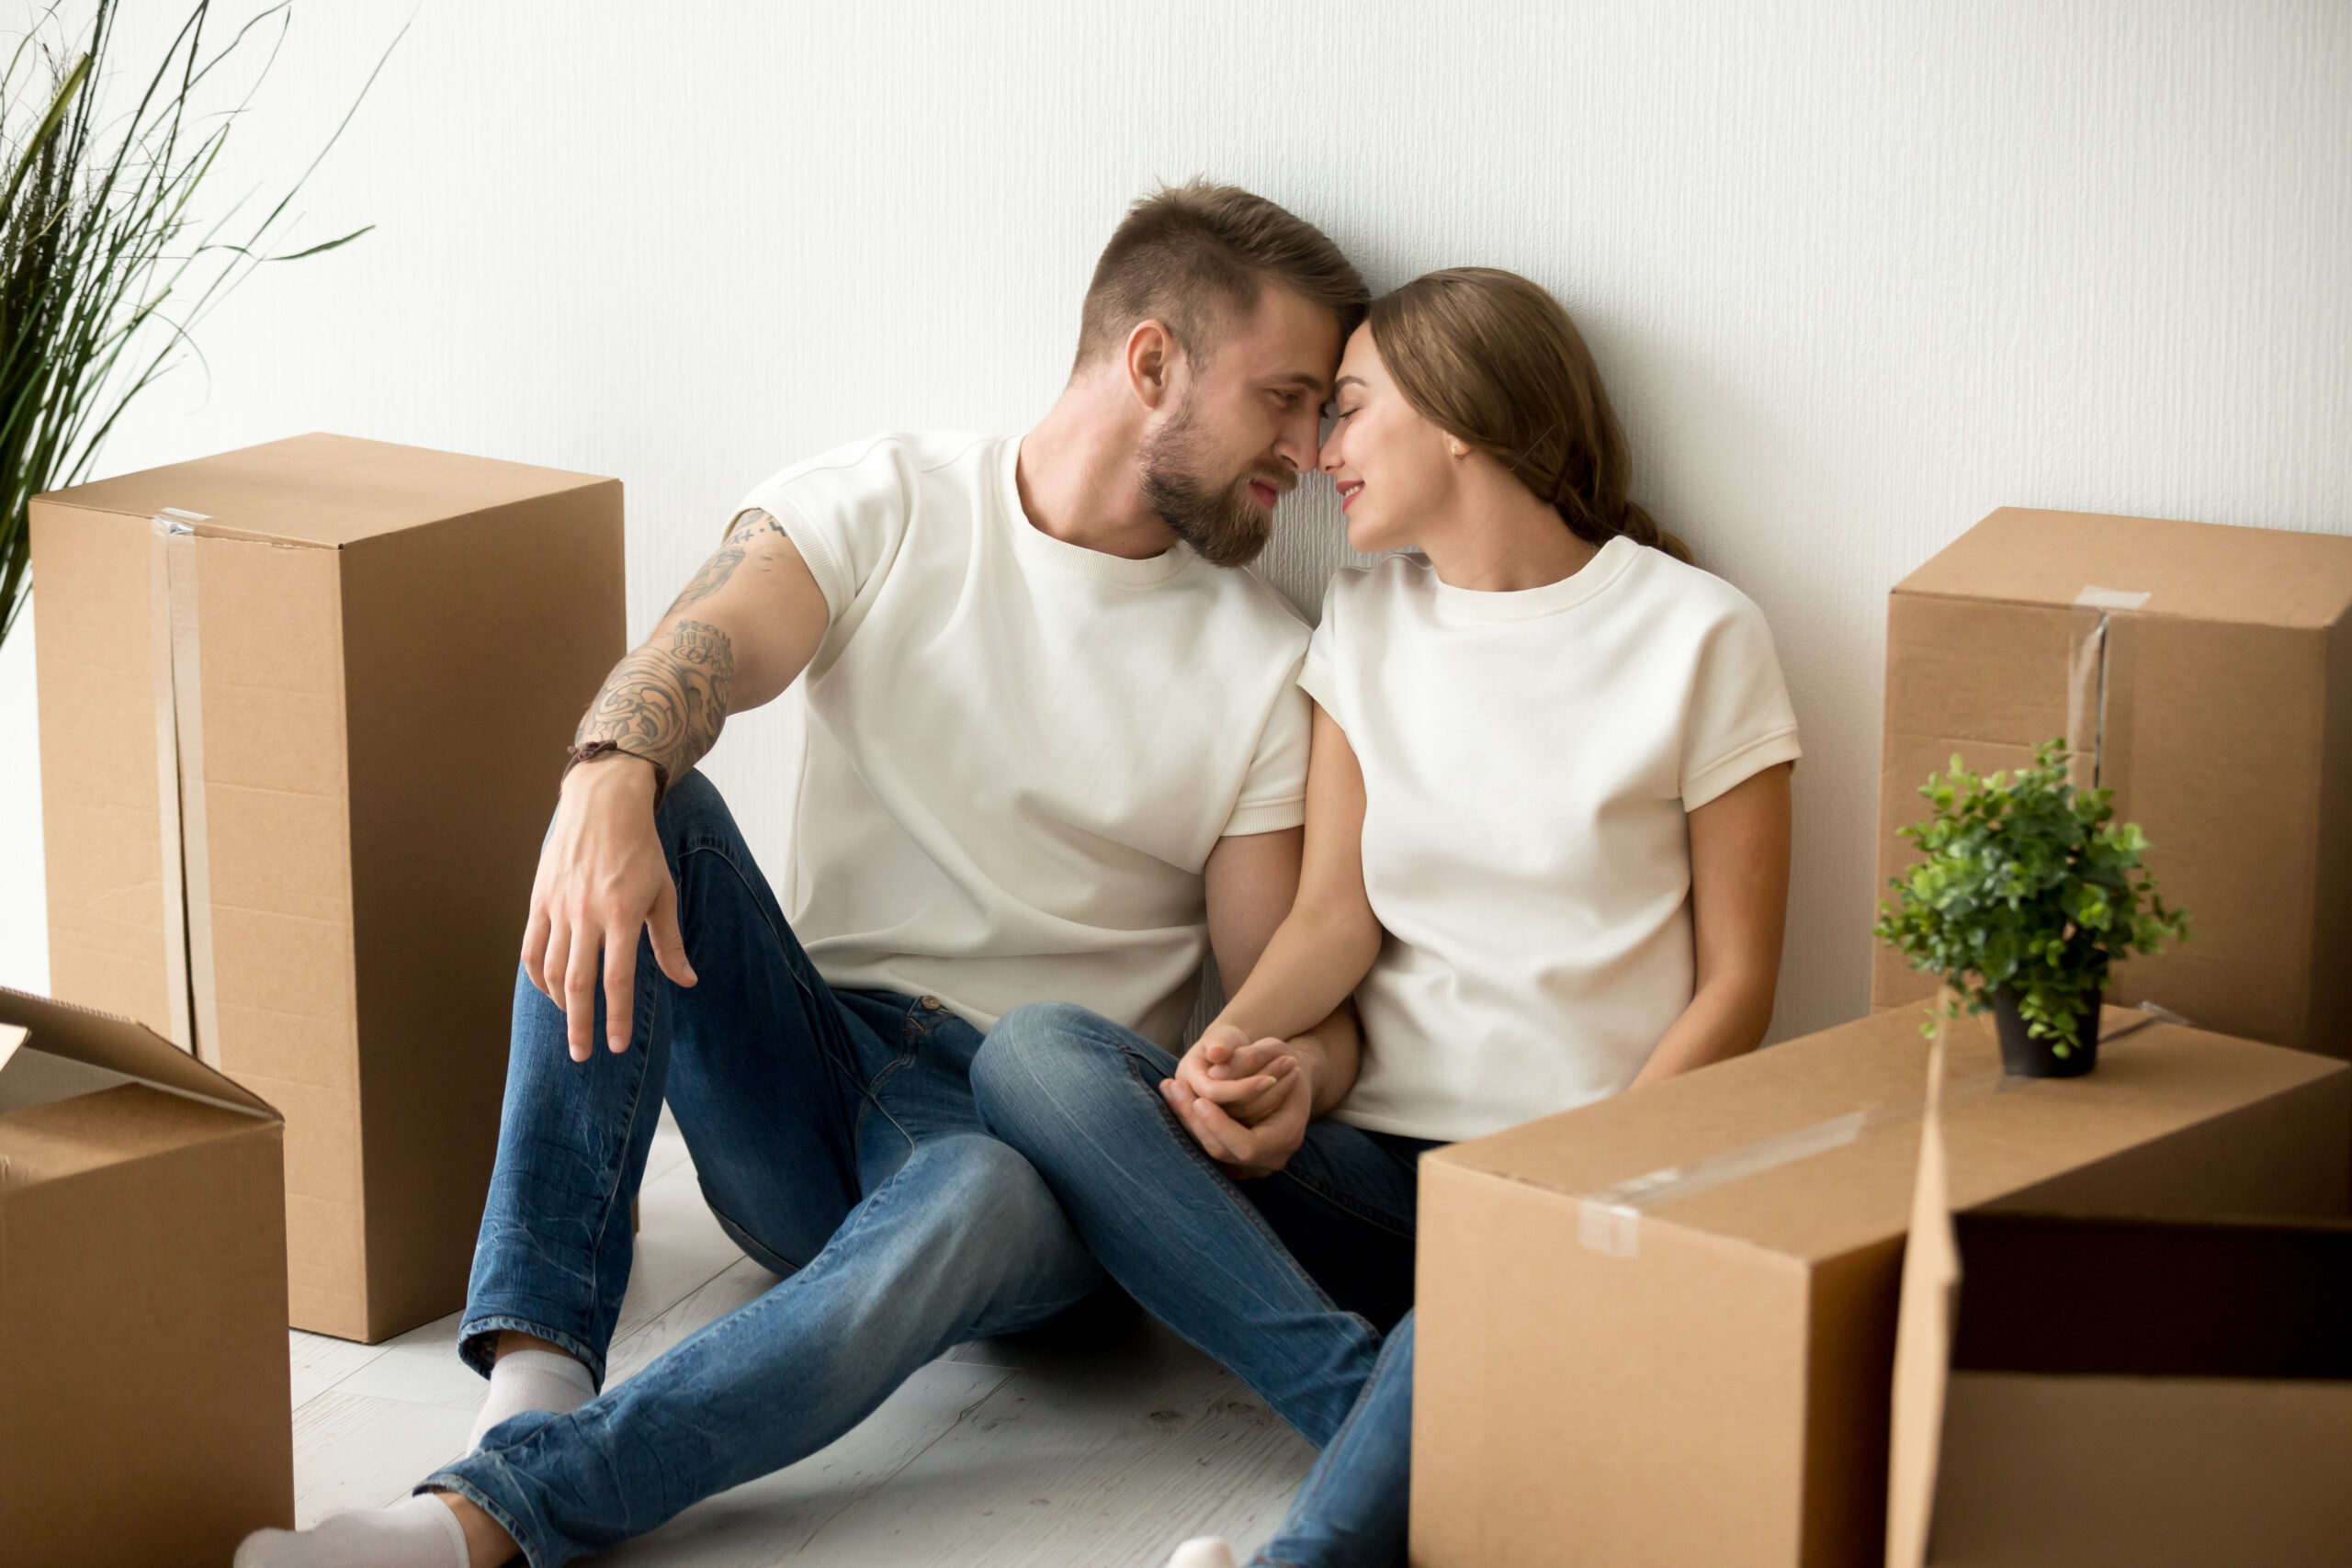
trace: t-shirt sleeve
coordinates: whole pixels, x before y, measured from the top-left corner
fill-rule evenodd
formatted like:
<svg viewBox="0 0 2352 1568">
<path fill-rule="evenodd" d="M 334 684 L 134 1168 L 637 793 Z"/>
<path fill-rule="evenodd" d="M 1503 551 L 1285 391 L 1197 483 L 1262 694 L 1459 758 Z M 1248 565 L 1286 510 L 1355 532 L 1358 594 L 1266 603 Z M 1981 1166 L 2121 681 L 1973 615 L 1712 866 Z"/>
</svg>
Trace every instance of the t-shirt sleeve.
<svg viewBox="0 0 2352 1568">
<path fill-rule="evenodd" d="M 1313 632 L 1297 681 L 1298 687 L 1318 705 L 1337 719 L 1339 713 L 1332 658 L 1335 607 L 1330 601 L 1333 596 L 1328 594 L 1323 618 Z"/>
<path fill-rule="evenodd" d="M 912 499 L 913 477 L 895 442 L 880 438 L 841 449 L 786 469 L 763 481 L 738 504 L 736 519 L 755 508 L 775 516 L 799 552 L 825 598 L 830 618 L 836 622 L 896 555 L 905 536 Z"/>
<path fill-rule="evenodd" d="M 1767 623 L 1759 610 L 1743 596 L 1709 627 L 1695 670 L 1683 737 L 1680 795 L 1686 811 L 1699 807 L 1770 766 L 1796 760 L 1801 755 L 1796 721 Z"/>
<path fill-rule="evenodd" d="M 1296 676 L 1283 682 L 1262 729 L 1242 788 L 1222 833 L 1226 836 L 1255 834 L 1297 827 L 1304 823 L 1306 774 L 1311 743 L 1311 707 Z"/>
</svg>

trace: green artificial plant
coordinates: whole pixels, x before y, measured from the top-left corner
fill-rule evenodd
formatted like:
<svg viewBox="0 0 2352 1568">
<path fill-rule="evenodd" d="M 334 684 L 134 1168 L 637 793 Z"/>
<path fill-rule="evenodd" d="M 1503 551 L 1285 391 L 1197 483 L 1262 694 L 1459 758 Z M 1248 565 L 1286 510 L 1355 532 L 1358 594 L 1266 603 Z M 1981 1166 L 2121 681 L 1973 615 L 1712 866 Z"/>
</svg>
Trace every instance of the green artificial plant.
<svg viewBox="0 0 2352 1568">
<path fill-rule="evenodd" d="M 1939 975 L 1957 995 L 1952 1013 L 1986 1011 L 1997 992 L 2010 990 L 2030 1034 L 2050 1041 L 2054 1055 L 2067 1056 L 2081 1021 L 2098 1005 L 2111 963 L 2189 936 L 2186 912 L 2166 907 L 2142 860 L 2149 843 L 2137 824 L 2113 822 L 2112 790 L 2074 788 L 2063 741 L 2041 745 L 2031 767 L 1983 776 L 1967 771 L 1959 756 L 1918 792 L 1935 807 L 1929 819 L 1900 830 L 1920 849 L 1925 860 L 1891 884 L 1894 902 L 1882 905 L 1875 933 L 1903 953 L 1913 968 Z"/>
<path fill-rule="evenodd" d="M 198 218 L 195 202 L 281 38 L 290 7 L 274 4 L 238 28 L 217 49 L 208 39 L 211 0 L 197 0 L 155 65 L 118 97 L 108 78 L 118 0 L 94 0 L 83 27 L 65 38 L 64 4 L 44 6 L 8 50 L 0 78 L 0 640 L 6 637 L 30 588 L 28 503 L 35 494 L 80 481 L 124 410 L 179 357 L 198 320 L 258 265 L 332 251 L 366 229 L 279 255 L 267 253 L 291 220 L 288 207 L 308 174 L 255 216 L 239 200 L 209 222 Z M 220 102 L 228 68 L 258 53 L 259 70 L 234 100 Z"/>
</svg>

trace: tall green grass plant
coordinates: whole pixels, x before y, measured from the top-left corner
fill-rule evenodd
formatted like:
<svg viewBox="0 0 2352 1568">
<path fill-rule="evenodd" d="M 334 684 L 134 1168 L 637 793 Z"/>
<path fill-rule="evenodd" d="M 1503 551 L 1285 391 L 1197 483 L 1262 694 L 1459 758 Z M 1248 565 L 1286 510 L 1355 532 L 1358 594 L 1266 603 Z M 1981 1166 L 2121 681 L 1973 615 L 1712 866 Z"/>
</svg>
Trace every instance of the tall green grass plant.
<svg viewBox="0 0 2352 1568">
<path fill-rule="evenodd" d="M 31 589 L 27 503 L 40 492 L 81 481 L 127 408 L 193 349 L 193 332 L 209 311 L 259 265 L 327 253 L 357 238 L 366 228 L 289 252 L 273 253 L 292 225 L 291 203 L 319 160 L 266 208 L 248 197 L 201 216 L 222 151 L 283 41 L 291 5 L 275 4 L 232 30 L 215 25 L 211 0 L 197 0 L 158 62 L 127 77 L 112 68 L 119 0 L 94 0 L 75 28 L 63 4 L 45 7 L 11 44 L 0 84 L 0 639 L 6 638 Z M 317 156 L 322 158 L 351 118 L 347 112 Z"/>
</svg>

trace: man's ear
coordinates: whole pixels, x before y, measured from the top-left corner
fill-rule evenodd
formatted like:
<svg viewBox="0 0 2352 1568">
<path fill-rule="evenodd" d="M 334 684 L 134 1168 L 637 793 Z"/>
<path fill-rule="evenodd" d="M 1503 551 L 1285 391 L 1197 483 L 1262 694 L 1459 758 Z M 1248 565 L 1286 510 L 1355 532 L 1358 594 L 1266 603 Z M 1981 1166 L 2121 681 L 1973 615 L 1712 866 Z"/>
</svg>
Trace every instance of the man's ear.
<svg viewBox="0 0 2352 1568">
<path fill-rule="evenodd" d="M 1156 320 L 1148 319 L 1137 323 L 1125 341 L 1123 362 L 1131 389 L 1147 411 L 1158 411 L 1170 394 L 1178 350 L 1166 326 Z"/>
</svg>

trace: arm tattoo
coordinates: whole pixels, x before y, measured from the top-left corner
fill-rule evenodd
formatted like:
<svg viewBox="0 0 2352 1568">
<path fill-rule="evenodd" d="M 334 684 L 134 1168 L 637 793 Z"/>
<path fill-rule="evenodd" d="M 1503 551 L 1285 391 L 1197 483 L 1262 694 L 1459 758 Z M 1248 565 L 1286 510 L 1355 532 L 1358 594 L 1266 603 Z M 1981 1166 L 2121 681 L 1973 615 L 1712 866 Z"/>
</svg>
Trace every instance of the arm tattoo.
<svg viewBox="0 0 2352 1568">
<path fill-rule="evenodd" d="M 714 626 L 690 619 L 679 621 L 627 657 L 613 671 L 576 732 L 575 744 L 603 739 L 662 763 L 674 782 L 713 746 L 727 715 L 734 658 L 729 637 Z"/>
<path fill-rule="evenodd" d="M 786 536 L 778 520 L 764 511 L 753 510 L 743 513 L 718 549 L 707 560 L 672 604 L 667 614 L 673 615 L 705 599 L 724 587 L 754 545 L 767 539 L 784 540 Z"/>
</svg>

